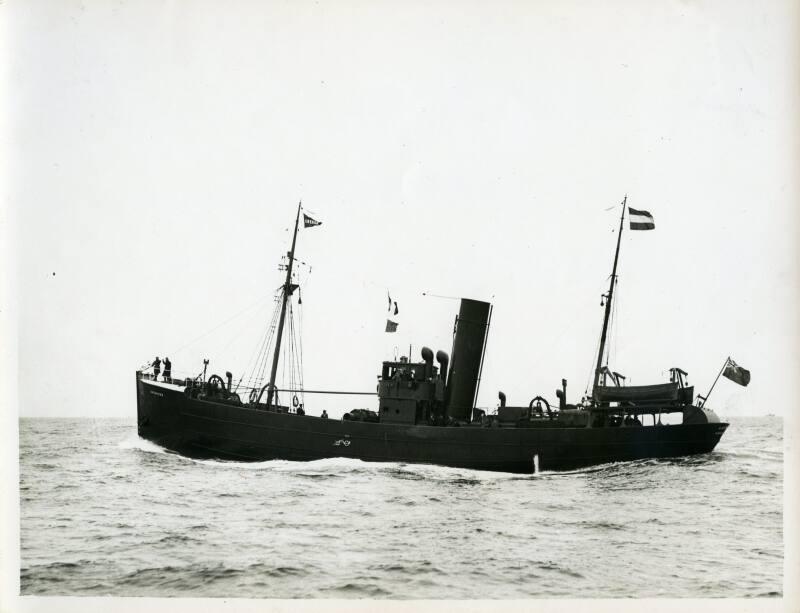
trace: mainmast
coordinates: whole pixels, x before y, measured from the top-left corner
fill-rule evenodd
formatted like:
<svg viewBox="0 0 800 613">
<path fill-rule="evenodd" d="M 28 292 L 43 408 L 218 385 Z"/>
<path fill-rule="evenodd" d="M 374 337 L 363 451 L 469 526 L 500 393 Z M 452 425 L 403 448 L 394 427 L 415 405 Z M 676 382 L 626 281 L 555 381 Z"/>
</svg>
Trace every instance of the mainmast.
<svg viewBox="0 0 800 613">
<path fill-rule="evenodd" d="M 604 353 L 610 315 L 614 289 L 616 280 L 616 274 L 621 241 L 627 196 L 626 194 L 622 204 L 622 211 L 614 261 L 610 284 L 605 307 L 604 319 L 599 348 L 593 386 L 593 391 L 598 385 L 602 367 L 602 360 Z"/>
<path fill-rule="evenodd" d="M 287 267 L 287 272 L 282 294 L 282 302 L 280 315 L 277 332 L 276 343 L 272 362 L 270 378 L 267 395 L 267 410 L 271 407 L 274 396 L 275 388 L 275 382 L 283 332 L 288 300 L 293 289 L 291 282 L 294 256 L 297 236 L 299 225 L 299 219 L 302 203 L 299 203 L 297 213 L 291 249 L 288 254 L 289 260 Z"/>
</svg>

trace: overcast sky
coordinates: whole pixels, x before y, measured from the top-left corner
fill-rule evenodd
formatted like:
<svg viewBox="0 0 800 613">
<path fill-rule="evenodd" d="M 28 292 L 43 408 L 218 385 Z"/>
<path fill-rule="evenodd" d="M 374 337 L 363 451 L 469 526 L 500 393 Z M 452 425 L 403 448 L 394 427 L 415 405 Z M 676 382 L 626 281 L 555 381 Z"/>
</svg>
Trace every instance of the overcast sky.
<svg viewBox="0 0 800 613">
<path fill-rule="evenodd" d="M 212 372 L 242 374 L 271 316 L 280 256 L 288 250 L 298 200 L 324 221 L 298 237 L 298 257 L 312 266 L 301 268 L 305 381 L 307 388 L 373 391 L 381 361 L 425 345 L 449 351 L 457 301 L 423 296 L 423 292 L 491 301 L 494 311 L 478 404 L 493 407 L 502 388 L 512 404 L 526 404 L 536 394 L 551 398 L 565 376 L 570 402 L 581 398 L 593 367 L 622 199 L 654 214 L 656 230 L 623 234 L 611 366 L 637 384 L 666 381 L 669 367 L 681 366 L 704 394 L 728 355 L 753 372 L 748 389 L 721 379 L 709 403 L 722 415 L 787 413 L 800 365 L 797 348 L 798 278 L 797 220 L 797 15 L 792 2 L 176 2 L 57 2 L 14 2 L 6 10 L 7 203 L 5 218 L 7 320 L 17 330 L 20 415 L 135 417 L 134 371 L 145 361 L 168 354 L 177 372 L 199 372 L 206 357 Z M 374 398 L 308 398 L 309 412 L 339 415 L 346 406 L 374 407 Z M 400 306 L 398 334 L 384 334 L 387 290 Z"/>
</svg>

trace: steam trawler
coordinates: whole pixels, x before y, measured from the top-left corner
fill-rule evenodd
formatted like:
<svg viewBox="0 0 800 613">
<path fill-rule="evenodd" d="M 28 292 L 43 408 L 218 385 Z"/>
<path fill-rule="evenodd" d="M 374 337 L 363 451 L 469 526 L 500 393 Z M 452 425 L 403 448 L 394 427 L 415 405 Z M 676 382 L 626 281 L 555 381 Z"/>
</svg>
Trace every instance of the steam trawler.
<svg viewBox="0 0 800 613">
<path fill-rule="evenodd" d="M 557 403 L 536 395 L 527 406 L 507 406 L 504 392 L 499 392 L 499 406 L 493 413 L 475 406 L 492 312 L 491 303 L 463 298 L 455 322 L 451 354 L 422 347 L 420 361 L 414 362 L 405 356 L 382 363 L 378 380 L 376 410 L 354 409 L 340 420 L 305 414 L 296 394 L 304 389 L 277 389 L 276 376 L 285 324 L 298 286 L 293 276 L 301 206 L 298 211 L 283 284 L 279 294 L 274 350 L 268 382 L 261 386 L 234 386 L 232 374 L 207 376 L 206 368 L 196 377 L 160 380 L 144 368 L 136 372 L 138 435 L 167 449 L 189 457 L 242 461 L 288 460 L 306 461 L 335 457 L 384 462 L 423 463 L 471 469 L 520 473 L 569 469 L 617 461 L 684 456 L 712 452 L 727 427 L 688 385 L 686 371 L 672 367 L 669 382 L 640 386 L 626 386 L 623 376 L 609 369 L 605 350 L 626 208 L 624 200 L 610 285 L 603 297 L 605 312 L 591 394 L 574 404 L 567 402 L 567 381 L 556 391 Z M 680 418 L 680 424 L 662 425 L 662 416 L 673 414 Z M 641 212 L 630 209 L 632 230 L 639 219 Z M 279 394 L 296 393 L 290 402 L 281 404 Z M 304 213 L 304 226 L 318 224 Z"/>
</svg>

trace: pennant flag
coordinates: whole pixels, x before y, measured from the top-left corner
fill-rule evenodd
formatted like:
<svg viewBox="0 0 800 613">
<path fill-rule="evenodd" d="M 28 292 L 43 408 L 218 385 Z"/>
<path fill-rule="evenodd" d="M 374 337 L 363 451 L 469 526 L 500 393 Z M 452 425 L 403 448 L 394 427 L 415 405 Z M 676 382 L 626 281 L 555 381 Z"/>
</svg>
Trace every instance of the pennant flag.
<svg viewBox="0 0 800 613">
<path fill-rule="evenodd" d="M 385 332 L 389 333 L 393 333 L 397 331 L 398 323 L 392 321 L 388 319 L 387 319 Z"/>
<path fill-rule="evenodd" d="M 388 302 L 388 306 L 387 311 L 391 311 L 392 304 L 392 300 L 390 294 L 389 295 L 387 291 Z"/>
<path fill-rule="evenodd" d="M 630 228 L 632 230 L 651 230 L 655 228 L 653 216 L 648 211 L 641 211 L 628 207 L 629 214 Z"/>
<path fill-rule="evenodd" d="M 728 358 L 726 365 L 723 372 L 723 376 L 743 386 L 747 386 L 749 384 L 751 376 L 749 371 L 737 365 L 732 359 Z"/>
<path fill-rule="evenodd" d="M 394 302 L 394 315 L 398 315 L 399 311 L 398 309 L 397 302 Z"/>
<path fill-rule="evenodd" d="M 304 220 L 304 227 L 306 228 L 321 225 L 322 222 L 316 220 L 312 218 L 304 212 L 303 214 Z"/>
</svg>

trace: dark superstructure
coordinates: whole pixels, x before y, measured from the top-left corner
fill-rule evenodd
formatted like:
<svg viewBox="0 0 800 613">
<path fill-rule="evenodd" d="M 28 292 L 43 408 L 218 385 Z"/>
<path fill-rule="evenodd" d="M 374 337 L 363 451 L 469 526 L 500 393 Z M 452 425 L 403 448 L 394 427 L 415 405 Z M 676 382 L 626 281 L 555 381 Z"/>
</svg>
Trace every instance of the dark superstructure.
<svg viewBox="0 0 800 613">
<path fill-rule="evenodd" d="M 604 297 L 606 309 L 592 392 L 578 404 L 567 403 L 567 381 L 556 391 L 557 405 L 538 395 L 526 406 L 507 406 L 505 395 L 499 391 L 500 406 L 491 415 L 476 405 L 493 306 L 480 300 L 462 299 L 455 324 L 451 355 L 423 347 L 419 363 L 405 357 L 383 362 L 378 379 L 376 410 L 352 409 L 339 420 L 307 415 L 299 408 L 278 403 L 275 379 L 287 304 L 297 286 L 291 282 L 300 213 L 299 207 L 286 276 L 282 290 L 276 342 L 269 383 L 251 388 L 248 400 L 241 399 L 230 374 L 161 381 L 141 370 L 136 372 L 138 427 L 140 436 L 189 457 L 258 461 L 275 459 L 308 460 L 344 456 L 369 461 L 392 461 L 436 464 L 476 469 L 527 473 L 539 470 L 558 470 L 614 461 L 680 456 L 712 451 L 727 427 L 703 402 L 693 403 L 693 388 L 686 383 L 686 372 L 672 367 L 669 382 L 643 386 L 624 386 L 624 377 L 603 363 L 620 243 L 618 239 L 610 288 Z M 662 415 L 679 415 L 680 424 L 662 425 Z M 620 234 L 625 213 L 624 201 Z"/>
</svg>

